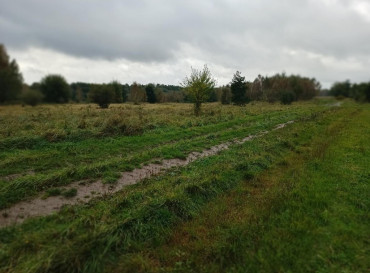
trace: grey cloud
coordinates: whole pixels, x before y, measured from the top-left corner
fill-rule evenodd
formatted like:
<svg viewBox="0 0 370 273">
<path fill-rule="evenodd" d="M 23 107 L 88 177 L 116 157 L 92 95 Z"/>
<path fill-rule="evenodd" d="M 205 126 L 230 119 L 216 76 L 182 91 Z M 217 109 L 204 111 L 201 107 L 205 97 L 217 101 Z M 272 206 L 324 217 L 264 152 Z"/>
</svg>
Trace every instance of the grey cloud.
<svg viewBox="0 0 370 273">
<path fill-rule="evenodd" d="M 38 0 L 0 0 L 0 37 L 5 45 L 18 50 L 33 47 L 50 49 L 78 57 L 109 60 L 118 59 L 144 63 L 162 63 L 175 62 L 181 56 L 194 58 L 228 68 L 250 67 L 250 71 L 279 71 L 297 68 L 305 73 L 309 68 L 312 74 L 319 72 L 327 73 L 328 68 L 318 57 L 300 61 L 299 56 L 294 58 L 288 55 L 288 51 L 306 52 L 339 60 L 355 59 L 364 64 L 368 63 L 370 52 L 370 21 L 355 12 L 352 6 L 362 0 L 285 0 L 281 1 L 267 0 L 252 1 L 232 0 L 208 0 L 200 1 L 192 0 L 182 1 L 164 0 L 120 1 L 116 0 L 104 1 L 97 0 L 87 1 L 82 0 L 64 1 Z"/>
<path fill-rule="evenodd" d="M 220 45 L 224 45 L 224 50 L 229 51 L 236 42 L 227 40 L 234 35 L 236 39 L 245 38 L 256 39 L 261 42 L 262 47 L 267 45 L 271 47 L 287 44 L 291 46 L 341 56 L 347 56 L 355 51 L 358 54 L 369 54 L 370 50 L 366 43 L 369 39 L 369 25 L 352 12 L 343 13 L 344 4 L 329 8 L 312 1 L 298 1 L 294 0 L 280 1 L 169 1 L 85 1 L 81 0 L 69 1 L 42 1 L 38 0 L 18 1 L 9 1 L 1 0 L 0 5 L 1 9 L 0 14 L 1 22 L 0 33 L 7 44 L 17 47 L 35 45 L 54 49 L 77 56 L 109 58 L 124 58 L 141 61 L 161 61 L 171 58 L 178 49 L 179 42 L 187 42 L 201 47 L 216 54 L 221 50 Z M 249 54 L 245 51 L 240 53 Z"/>
<path fill-rule="evenodd" d="M 77 56 L 105 58 L 111 59 L 124 57 L 131 60 L 148 61 L 161 61 L 170 57 L 173 51 L 168 49 L 174 48 L 177 41 L 165 28 L 164 22 L 166 14 L 158 13 L 154 10 L 150 12 L 137 6 L 123 5 L 118 1 L 109 3 L 98 1 L 93 2 L 81 1 L 74 1 L 69 3 L 52 1 L 14 1 L 6 3 L 2 0 L 0 14 L 1 20 L 7 23 L 0 26 L 0 35 L 5 38 L 5 43 L 15 47 L 39 46 L 56 50 Z"/>
</svg>

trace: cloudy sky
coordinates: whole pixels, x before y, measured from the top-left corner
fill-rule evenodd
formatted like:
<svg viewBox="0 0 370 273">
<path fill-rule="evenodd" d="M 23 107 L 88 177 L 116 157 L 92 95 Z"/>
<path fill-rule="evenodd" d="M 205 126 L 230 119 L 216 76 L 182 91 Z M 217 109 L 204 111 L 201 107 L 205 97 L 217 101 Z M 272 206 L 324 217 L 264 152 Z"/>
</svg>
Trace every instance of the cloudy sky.
<svg viewBox="0 0 370 273">
<path fill-rule="evenodd" d="M 237 69 L 249 80 L 253 80 L 258 74 L 267 75 L 283 72 L 316 78 L 327 88 L 335 81 L 349 79 L 353 82 L 370 81 L 370 0 L 205 0 L 58 0 L 0 0 L 0 42 L 6 46 L 9 56 L 17 60 L 26 82 L 31 83 L 50 73 L 63 74 L 68 81 L 105 82 L 116 80 L 126 84 L 135 81 L 145 84 L 150 82 L 172 84 L 177 84 L 189 73 L 191 67 L 200 68 L 207 64 L 219 85 L 228 83 Z"/>
</svg>

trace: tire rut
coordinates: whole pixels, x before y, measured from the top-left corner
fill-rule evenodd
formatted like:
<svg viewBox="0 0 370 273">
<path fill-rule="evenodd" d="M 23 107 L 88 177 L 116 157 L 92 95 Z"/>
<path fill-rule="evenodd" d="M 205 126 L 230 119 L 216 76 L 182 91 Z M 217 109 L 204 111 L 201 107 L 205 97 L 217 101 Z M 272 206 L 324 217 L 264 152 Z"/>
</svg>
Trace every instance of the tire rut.
<svg viewBox="0 0 370 273">
<path fill-rule="evenodd" d="M 45 199 L 40 197 L 31 200 L 19 202 L 8 208 L 0 210 L 0 227 L 11 226 L 9 225 L 18 224 L 31 217 L 44 216 L 49 215 L 60 210 L 64 205 L 73 205 L 86 203 L 95 197 L 110 195 L 119 191 L 129 185 L 135 184 L 143 180 L 159 174 L 172 168 L 185 166 L 198 159 L 215 155 L 221 151 L 226 150 L 232 145 L 239 145 L 251 140 L 262 136 L 268 133 L 268 131 L 263 131 L 258 134 L 248 136 L 242 139 L 235 139 L 212 147 L 201 152 L 192 152 L 184 159 L 168 159 L 164 160 L 159 164 L 149 164 L 131 171 L 121 173 L 120 179 L 114 184 L 104 184 L 100 179 L 92 183 L 75 182 L 62 188 L 66 190 L 74 188 L 78 190 L 76 196 L 68 198 L 60 196 L 51 196 Z M 288 121 L 288 122 L 276 125 L 272 131 L 284 128 L 295 121 Z"/>
</svg>

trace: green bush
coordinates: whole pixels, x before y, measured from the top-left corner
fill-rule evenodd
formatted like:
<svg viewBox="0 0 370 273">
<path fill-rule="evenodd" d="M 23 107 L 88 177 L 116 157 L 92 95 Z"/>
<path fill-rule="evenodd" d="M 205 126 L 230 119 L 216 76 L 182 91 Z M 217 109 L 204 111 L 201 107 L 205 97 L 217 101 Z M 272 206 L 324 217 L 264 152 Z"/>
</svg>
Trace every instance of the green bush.
<svg viewBox="0 0 370 273">
<path fill-rule="evenodd" d="M 42 79 L 40 85 L 40 89 L 44 96 L 44 100 L 47 102 L 56 103 L 67 103 L 69 100 L 71 96 L 71 91 L 69 86 L 67 82 L 63 76 L 59 75 L 48 75 Z"/>
<path fill-rule="evenodd" d="M 22 95 L 21 94 L 21 98 L 24 104 L 34 106 L 38 105 L 42 101 L 43 97 L 42 93 L 40 91 L 36 90 L 29 89 L 29 90 L 24 91 Z"/>
<path fill-rule="evenodd" d="M 292 91 L 283 91 L 281 95 L 281 99 L 280 100 L 282 104 L 288 105 L 292 103 L 296 98 L 295 93 Z"/>
<path fill-rule="evenodd" d="M 114 87 L 111 85 L 102 84 L 104 85 L 99 85 L 93 86 L 90 92 L 89 93 L 89 98 L 91 102 L 96 103 L 102 108 L 108 108 L 110 103 L 114 102 L 116 98 L 116 93 Z"/>
</svg>

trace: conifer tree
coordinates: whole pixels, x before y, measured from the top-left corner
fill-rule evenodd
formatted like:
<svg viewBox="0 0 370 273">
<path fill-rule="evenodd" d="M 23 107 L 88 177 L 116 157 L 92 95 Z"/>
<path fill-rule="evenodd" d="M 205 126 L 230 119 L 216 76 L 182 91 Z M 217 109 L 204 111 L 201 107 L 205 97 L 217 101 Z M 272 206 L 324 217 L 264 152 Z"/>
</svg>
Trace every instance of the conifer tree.
<svg viewBox="0 0 370 273">
<path fill-rule="evenodd" d="M 0 103 L 7 101 L 11 101 L 17 99 L 20 94 L 22 90 L 23 78 L 20 72 L 19 73 L 19 68 L 15 60 L 10 61 L 10 59 L 7 53 L 4 45 L 0 44 Z"/>
<path fill-rule="evenodd" d="M 249 100 L 246 93 L 247 89 L 247 84 L 245 80 L 245 77 L 242 77 L 240 72 L 238 70 L 234 75 L 230 85 L 230 87 L 232 95 L 232 102 L 235 104 L 239 105 L 243 105 L 249 102 Z"/>
<path fill-rule="evenodd" d="M 145 89 L 147 98 L 147 101 L 150 103 L 156 103 L 157 101 L 155 93 L 155 88 L 153 84 L 148 84 Z"/>
</svg>

